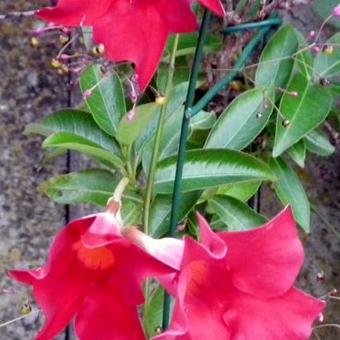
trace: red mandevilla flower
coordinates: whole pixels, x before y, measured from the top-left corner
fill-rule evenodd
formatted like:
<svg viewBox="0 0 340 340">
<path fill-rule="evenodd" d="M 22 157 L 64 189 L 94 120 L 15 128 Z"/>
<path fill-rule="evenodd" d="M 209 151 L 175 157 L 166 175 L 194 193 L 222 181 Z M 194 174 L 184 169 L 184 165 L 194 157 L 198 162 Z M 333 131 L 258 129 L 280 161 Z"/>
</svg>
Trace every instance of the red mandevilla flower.
<svg viewBox="0 0 340 340">
<path fill-rule="evenodd" d="M 105 45 L 106 57 L 114 62 L 129 61 L 135 63 L 137 79 L 142 92 L 151 80 L 157 68 L 165 48 L 166 43 L 170 33 L 183 33 L 196 31 L 197 26 L 196 19 L 191 9 L 194 0 L 94 0 L 59 0 L 56 8 L 47 8 L 38 12 L 39 17 L 47 21 L 71 27 L 84 26 L 93 26 L 94 42 Z M 224 10 L 219 0 L 197 0 L 202 4 L 220 16 L 224 16 Z"/>
<path fill-rule="evenodd" d="M 175 253 L 184 251 L 182 241 L 171 239 L 154 240 L 134 228 L 121 230 L 119 221 L 116 217 L 116 213 L 106 212 L 76 220 L 64 228 L 58 235 L 50 251 L 48 262 L 41 268 L 29 271 L 19 270 L 11 270 L 10 275 L 18 281 L 33 286 L 35 298 L 46 316 L 45 325 L 36 339 L 43 340 L 52 339 L 62 331 L 75 316 L 75 328 L 77 336 L 82 340 L 106 339 L 104 340 L 117 339 L 141 340 L 145 338 L 141 327 L 137 308 L 144 300 L 141 288 L 143 281 L 148 277 L 166 278 L 174 273 L 180 261 L 166 251 L 170 249 Z"/>
<path fill-rule="evenodd" d="M 324 302 L 314 298 L 293 287 L 294 282 L 303 262 L 303 249 L 298 237 L 297 231 L 291 210 L 288 208 L 264 226 L 250 231 L 213 233 L 208 224 L 202 217 L 198 216 L 201 234 L 202 244 L 186 237 L 181 269 L 177 277 L 176 302 L 171 328 L 153 339 L 158 340 L 192 340 L 196 339 L 203 340 L 217 339 L 246 340 L 262 339 L 267 340 L 301 340 L 308 339 L 312 331 L 312 324 L 324 309 Z"/>
</svg>

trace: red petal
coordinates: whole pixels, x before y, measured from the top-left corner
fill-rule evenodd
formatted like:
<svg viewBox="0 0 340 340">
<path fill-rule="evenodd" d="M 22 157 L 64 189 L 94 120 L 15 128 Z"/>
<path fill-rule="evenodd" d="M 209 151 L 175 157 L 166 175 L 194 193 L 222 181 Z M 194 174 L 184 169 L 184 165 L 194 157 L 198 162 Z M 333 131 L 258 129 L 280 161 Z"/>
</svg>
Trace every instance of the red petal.
<svg viewBox="0 0 340 340">
<path fill-rule="evenodd" d="M 122 243 L 121 228 L 119 223 L 115 217 L 109 213 L 100 213 L 95 215 L 95 218 L 86 232 L 82 236 L 82 240 L 84 245 L 89 248 L 95 248 L 104 246 L 112 243 L 117 241 Z"/>
<path fill-rule="evenodd" d="M 308 340 L 312 332 L 312 324 L 323 310 L 325 306 L 323 302 L 312 297 L 294 288 L 293 288 L 282 296 L 270 299 L 258 299 L 242 293 L 234 293 L 230 294 L 230 305 L 228 310 L 223 317 L 231 333 L 231 339 L 236 340 L 271 339 Z"/>
<path fill-rule="evenodd" d="M 213 231 L 208 223 L 204 218 L 203 216 L 198 213 L 197 212 L 197 217 L 199 225 L 200 231 L 200 235 L 202 243 L 207 249 L 211 254 L 213 256 L 216 258 L 224 258 L 227 252 L 227 247 L 223 239 L 222 239 L 214 232 Z"/>
<path fill-rule="evenodd" d="M 185 239 L 185 251 L 183 261 L 183 268 L 178 277 L 177 294 L 177 299 L 173 318 L 170 329 L 160 336 L 155 338 L 164 340 L 177 339 L 198 339 L 207 340 L 212 338 L 229 340 L 229 335 L 228 330 L 222 318 L 222 314 L 225 308 L 226 292 L 228 292 L 228 273 L 224 263 L 211 257 L 205 248 L 190 238 Z"/>
<path fill-rule="evenodd" d="M 218 233 L 226 243 L 228 247 L 227 263 L 230 268 L 233 282 L 236 287 L 244 292 L 260 297 L 267 297 L 276 296 L 284 293 L 292 287 L 304 260 L 303 252 L 303 248 L 299 239 L 295 222 L 290 207 L 286 209 L 262 227 L 248 231 L 238 232 L 224 232 Z"/>
<path fill-rule="evenodd" d="M 79 240 L 79 234 L 89 227 L 94 217 L 90 217 L 84 219 L 78 220 L 65 227 L 57 236 L 52 246 L 47 264 L 43 268 L 32 271 L 11 271 L 11 276 L 21 282 L 33 285 L 34 296 L 37 302 L 42 309 L 46 318 L 44 327 L 37 337 L 40 340 L 48 340 L 55 337 L 58 334 L 67 326 L 75 314 L 83 300 L 93 281 L 83 266 L 80 266 L 73 250 L 72 245 Z"/>
<path fill-rule="evenodd" d="M 154 3 L 158 8 L 164 19 L 167 23 L 169 31 L 173 33 L 183 33 L 192 32 L 197 29 L 197 23 L 196 18 L 191 8 L 190 0 L 179 0 L 175 1 L 163 0 Z"/>
<path fill-rule="evenodd" d="M 225 16 L 225 12 L 222 4 L 220 0 L 198 0 L 202 5 L 206 7 L 212 11 L 217 15 L 222 17 Z"/>
<path fill-rule="evenodd" d="M 138 247 L 130 243 L 130 244 L 116 243 L 108 247 L 112 248 L 113 254 L 117 254 L 116 259 L 115 269 L 113 273 L 117 286 L 126 287 L 121 293 L 129 304 L 140 304 L 144 302 L 144 298 L 142 292 L 142 286 L 145 279 L 152 277 L 156 279 L 161 278 L 174 273 L 174 269 L 164 264 Z"/>
<path fill-rule="evenodd" d="M 96 339 L 105 340 L 144 340 L 145 338 L 141 326 L 137 311 L 137 305 L 128 305 L 121 295 L 119 288 L 116 284 L 112 284 L 106 282 L 95 287 L 85 300 L 78 313 L 76 319 L 75 326 L 78 337 L 83 340 L 92 340 Z"/>
<path fill-rule="evenodd" d="M 154 239 L 141 231 L 134 227 L 126 228 L 122 231 L 125 238 L 129 240 L 133 243 L 146 251 L 147 253 L 163 263 L 176 270 L 180 268 L 181 261 L 184 249 L 184 244 L 183 240 L 172 238 Z"/>
<path fill-rule="evenodd" d="M 43 9 L 38 12 L 38 16 L 42 19 L 47 21 L 66 26 L 73 26 L 92 25 L 96 19 L 106 13 L 111 5 L 112 0 L 99 0 L 95 1 L 91 0 L 59 0 L 57 6 L 54 8 L 47 8 Z"/>
<path fill-rule="evenodd" d="M 159 12 L 152 3 L 146 2 L 131 2 L 124 0 L 116 0 L 107 13 L 95 22 L 94 27 L 94 39 L 97 44 L 104 43 L 107 58 L 115 62 L 130 61 L 136 65 L 136 70 L 137 80 L 142 91 L 143 91 L 151 80 L 156 70 L 162 56 L 168 36 L 168 28 Z"/>
</svg>

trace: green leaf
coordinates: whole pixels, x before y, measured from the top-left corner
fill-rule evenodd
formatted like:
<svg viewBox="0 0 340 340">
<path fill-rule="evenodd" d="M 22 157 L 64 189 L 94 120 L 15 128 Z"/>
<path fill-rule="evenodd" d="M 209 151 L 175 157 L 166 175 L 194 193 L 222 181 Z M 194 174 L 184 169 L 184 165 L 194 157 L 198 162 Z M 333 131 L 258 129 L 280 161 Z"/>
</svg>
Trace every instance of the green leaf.
<svg viewBox="0 0 340 340">
<path fill-rule="evenodd" d="M 273 92 L 271 91 L 267 93 L 262 89 L 254 89 L 245 92 L 236 98 L 227 108 L 218 119 L 212 129 L 205 144 L 205 148 L 225 148 L 237 150 L 241 150 L 250 144 L 258 135 L 266 125 L 273 110 Z"/>
<path fill-rule="evenodd" d="M 170 215 L 171 211 L 172 195 L 157 195 L 153 201 L 151 206 L 150 217 L 150 233 L 153 237 L 158 238 L 162 237 L 168 233 L 170 224 Z M 182 195 L 180 209 L 178 215 L 180 221 L 184 219 L 190 211 L 195 205 L 200 195 L 200 192 L 196 192 L 187 192 Z"/>
<path fill-rule="evenodd" d="M 83 203 L 90 204 L 95 204 L 102 207 L 106 206 L 108 200 L 112 195 L 119 182 L 119 178 L 109 171 L 101 169 L 85 170 L 80 172 L 67 174 L 52 178 L 41 184 L 40 188 L 49 198 L 58 203 L 63 204 L 79 204 Z M 121 214 L 124 225 L 141 224 L 142 199 L 132 191 L 128 189 L 123 193 L 122 202 L 122 209 Z"/>
<path fill-rule="evenodd" d="M 105 132 L 113 136 L 115 136 L 120 119 L 126 112 L 126 108 L 124 94 L 122 85 L 118 76 L 114 71 L 110 76 L 103 75 L 100 69 L 100 65 L 92 65 L 83 72 L 80 79 L 80 84 L 83 95 L 86 91 L 90 91 L 93 93 L 85 100 L 88 108 L 92 114 L 95 121 Z"/>
<path fill-rule="evenodd" d="M 294 216 L 301 227 L 308 233 L 310 229 L 310 205 L 304 189 L 298 177 L 291 167 L 290 167 L 284 162 L 282 158 L 272 158 L 270 164 L 271 168 L 275 173 L 279 180 L 274 183 L 274 187 L 277 195 L 281 201 L 284 205 L 290 204 L 292 208 Z"/>
<path fill-rule="evenodd" d="M 304 142 L 306 146 L 307 150 L 320 156 L 330 156 L 335 151 L 335 147 L 330 143 L 327 135 L 321 130 L 313 130 L 304 137 Z"/>
<path fill-rule="evenodd" d="M 286 93 L 282 97 L 279 109 L 284 119 L 288 120 L 289 122 L 288 126 L 283 126 L 283 118 L 278 115 L 273 152 L 273 156 L 276 157 L 281 154 L 291 146 L 296 143 L 308 133 L 320 124 L 325 120 L 332 106 L 332 97 L 327 89 L 323 88 L 318 84 L 314 84 L 310 82 L 301 74 L 296 74 L 290 83 Z M 297 92 L 298 96 L 293 96 L 291 92 Z"/>
<path fill-rule="evenodd" d="M 225 195 L 233 197 L 238 200 L 243 201 L 241 202 L 246 202 L 252 197 L 253 197 L 260 187 L 261 186 L 261 182 L 244 182 L 246 183 L 232 184 L 222 186 L 217 189 L 216 194 L 221 195 Z"/>
<path fill-rule="evenodd" d="M 266 164 L 251 156 L 240 152 L 230 150 L 216 149 L 209 149 L 204 150 L 199 149 L 187 151 L 184 165 L 181 190 L 185 192 L 204 189 L 226 184 L 251 181 L 268 180 L 275 180 L 275 177 Z M 156 173 L 155 180 L 155 191 L 158 193 L 172 193 L 176 168 L 177 156 L 173 156 L 159 163 Z"/>
<path fill-rule="evenodd" d="M 294 63 L 292 56 L 298 49 L 298 41 L 294 26 L 286 25 L 281 28 L 270 40 L 262 52 L 259 65 L 256 72 L 255 81 L 256 87 L 262 86 L 285 87 L 290 77 Z"/>
<path fill-rule="evenodd" d="M 317 54 L 314 61 L 314 66 L 315 76 L 317 79 L 324 78 L 331 79 L 336 76 L 340 76 L 340 31 L 334 35 L 327 41 L 324 49 Z"/>
<path fill-rule="evenodd" d="M 156 131 L 160 108 L 160 106 L 155 103 L 148 103 L 136 107 L 135 111 L 135 115 L 132 120 L 129 120 L 127 114 L 120 122 L 117 133 L 117 138 L 121 144 L 130 145 L 134 142 L 136 142 L 136 150 L 140 151 L 148 141 L 152 138 Z M 188 82 L 186 82 L 174 87 L 170 92 L 167 105 L 166 118 L 178 110 L 185 100 L 186 96 L 186 90 L 188 86 Z"/>
<path fill-rule="evenodd" d="M 216 115 L 214 112 L 200 111 L 200 112 L 190 119 L 190 126 L 191 130 L 202 130 L 211 129 L 216 121 Z"/>
<path fill-rule="evenodd" d="M 180 130 L 184 111 L 184 107 L 180 107 L 180 108 L 165 120 L 164 125 L 163 132 L 161 138 L 159 147 L 158 160 L 162 160 L 171 155 L 177 152 L 179 143 L 180 134 Z M 142 151 L 142 159 L 144 172 L 148 174 L 153 151 L 155 140 L 155 136 L 151 136 L 153 137 L 147 142 Z"/>
<path fill-rule="evenodd" d="M 235 231 L 248 230 L 258 226 L 263 225 L 267 221 L 265 217 L 257 213 L 253 210 L 246 204 L 232 197 L 224 196 L 215 196 L 208 204 L 208 209 L 218 215 L 221 221 L 228 226 L 228 231 Z"/>
<path fill-rule="evenodd" d="M 301 72 L 307 79 L 312 79 L 313 75 L 313 65 L 314 59 L 311 51 L 309 47 L 308 49 L 308 44 L 303 34 L 297 30 L 295 31 L 299 42 L 299 44 L 298 51 L 295 56 L 295 61 Z"/>
<path fill-rule="evenodd" d="M 120 156 L 120 151 L 113 138 L 100 129 L 94 121 L 92 115 L 86 112 L 68 109 L 66 110 L 60 111 L 44 118 L 37 123 L 27 125 L 25 132 L 27 134 L 31 133 L 40 134 L 44 136 L 48 136 L 54 133 L 69 133 L 86 139 L 119 156 Z"/>
<path fill-rule="evenodd" d="M 80 152 L 90 156 L 100 161 L 105 165 L 111 167 L 123 168 L 123 163 L 121 159 L 116 156 L 112 153 L 104 149 L 99 145 L 85 138 L 69 133 L 56 133 L 49 136 L 43 143 L 43 147 L 52 147 L 57 148 L 68 149 Z"/>
<path fill-rule="evenodd" d="M 185 82 L 173 87 L 170 93 L 167 105 L 167 110 L 165 116 L 165 120 L 168 120 L 170 116 L 178 112 L 178 111 L 184 102 L 185 101 L 188 84 L 189 83 Z M 139 136 L 135 141 L 135 153 L 139 156 L 145 146 L 154 136 L 156 132 L 158 119 L 158 110 L 155 111 L 148 120 L 148 124 L 140 130 Z"/>
<path fill-rule="evenodd" d="M 193 55 L 196 50 L 197 41 L 198 37 L 198 33 L 187 33 L 185 34 L 181 34 L 179 39 L 177 48 L 176 53 L 176 57 L 179 57 L 189 55 Z M 222 39 L 212 36 L 208 36 L 204 45 L 204 53 L 211 53 L 219 50 L 222 46 Z M 172 50 L 175 38 L 174 35 L 171 35 L 166 48 L 167 54 L 162 61 L 169 63 L 169 51 Z"/>
<path fill-rule="evenodd" d="M 52 178 L 42 184 L 40 188 L 49 198 L 58 203 L 67 204 L 72 204 L 87 203 L 94 204 L 105 207 L 109 198 L 112 196 L 115 189 L 119 182 L 119 178 L 109 171 L 102 169 L 91 169 L 78 172 L 72 173 Z M 123 194 L 123 198 L 127 199 L 136 203 L 141 204 L 141 200 L 137 195 L 127 189 Z"/>
<path fill-rule="evenodd" d="M 116 137 L 118 141 L 122 144 L 127 145 L 131 145 L 145 130 L 149 124 L 150 120 L 154 117 L 158 116 L 160 108 L 160 106 L 155 103 L 144 104 L 136 107 L 135 112 L 133 119 L 130 119 L 127 114 L 121 121 L 118 128 Z"/>
<path fill-rule="evenodd" d="M 144 318 L 143 318 L 145 330 L 149 338 L 157 335 L 157 328 L 161 327 L 162 323 L 163 307 L 164 293 L 164 289 L 158 285 L 156 289 L 155 288 L 150 297 L 149 302 L 145 307 L 144 312 Z"/>
<path fill-rule="evenodd" d="M 305 144 L 303 140 L 301 140 L 288 149 L 288 153 L 292 160 L 302 168 L 304 168 L 306 156 L 306 148 Z"/>
</svg>

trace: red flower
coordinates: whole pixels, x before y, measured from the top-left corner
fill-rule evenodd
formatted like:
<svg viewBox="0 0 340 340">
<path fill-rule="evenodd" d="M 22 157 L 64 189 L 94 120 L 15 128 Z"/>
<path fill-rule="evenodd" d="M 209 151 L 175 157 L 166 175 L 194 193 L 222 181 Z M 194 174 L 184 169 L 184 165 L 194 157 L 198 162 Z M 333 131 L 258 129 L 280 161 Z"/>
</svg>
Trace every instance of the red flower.
<svg viewBox="0 0 340 340">
<path fill-rule="evenodd" d="M 99 0 L 95 1 L 89 0 L 59 0 L 57 7 L 43 9 L 38 13 L 39 17 L 47 21 L 66 26 L 93 26 L 94 42 L 105 45 L 106 57 L 114 62 L 130 61 L 135 64 L 138 83 L 143 92 L 155 73 L 165 48 L 166 43 L 170 33 L 182 33 L 195 31 L 197 27 L 195 16 L 191 10 L 192 0 Z M 220 16 L 224 16 L 224 10 L 219 0 L 197 0 L 203 5 L 210 9 Z"/>
<path fill-rule="evenodd" d="M 50 251 L 48 262 L 41 268 L 32 271 L 12 270 L 9 274 L 18 281 L 33 286 L 35 298 L 46 316 L 45 325 L 36 339 L 43 340 L 52 339 L 64 329 L 75 316 L 75 331 L 81 340 L 109 339 L 125 339 L 134 340 L 145 339 L 138 315 L 137 306 L 143 303 L 143 296 L 141 288 L 144 279 L 151 276 L 159 278 L 166 276 L 174 272 L 172 268 L 178 266 L 178 260 L 167 253 L 168 243 L 174 251 L 182 251 L 182 245 L 181 241 L 163 239 L 156 241 L 136 230 L 125 229 L 121 231 L 118 219 L 112 213 L 101 213 L 74 221 L 64 228 L 58 235 Z M 135 244 L 135 241 L 154 255 L 152 255 Z M 123 236 L 126 231 L 127 237 Z"/>
<path fill-rule="evenodd" d="M 308 339 L 312 331 L 312 323 L 324 309 L 324 302 L 314 298 L 293 287 L 294 282 L 303 262 L 303 249 L 299 240 L 291 210 L 288 208 L 261 228 L 242 232 L 221 232 L 214 235 L 204 218 L 198 215 L 202 240 L 201 244 L 189 238 L 185 239 L 185 248 L 177 284 L 177 297 L 172 324 L 169 330 L 153 339 L 162 340 L 191 340 L 195 339 L 206 340 L 214 339 L 249 340 L 259 339 L 268 340 L 299 340 Z"/>
</svg>

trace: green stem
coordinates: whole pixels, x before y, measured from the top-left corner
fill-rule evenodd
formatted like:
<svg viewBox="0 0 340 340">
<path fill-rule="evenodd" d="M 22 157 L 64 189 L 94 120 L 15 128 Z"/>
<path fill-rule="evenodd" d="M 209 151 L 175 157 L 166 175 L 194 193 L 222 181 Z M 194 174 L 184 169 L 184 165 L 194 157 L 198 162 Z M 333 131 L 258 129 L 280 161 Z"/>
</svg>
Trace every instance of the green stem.
<svg viewBox="0 0 340 340">
<path fill-rule="evenodd" d="M 149 219 L 150 211 L 153 189 L 154 180 L 159 153 L 160 143 L 164 125 L 167 108 L 167 104 L 169 100 L 170 91 L 172 87 L 175 64 L 176 53 L 179 39 L 178 33 L 175 38 L 172 50 L 170 56 L 170 60 L 167 77 L 165 91 L 165 103 L 161 104 L 154 145 L 149 173 L 148 177 L 145 197 L 144 204 L 144 214 L 143 218 L 144 228 L 144 232 L 148 235 L 150 232 Z M 150 284 L 150 280 L 146 280 L 144 287 L 144 292 L 145 300 L 144 304 L 145 308 L 148 306 L 149 300 Z"/>
<path fill-rule="evenodd" d="M 170 218 L 170 229 L 169 233 L 171 237 L 175 236 L 179 217 L 179 209 L 181 202 L 181 182 L 185 156 L 186 144 L 189 128 L 191 113 L 191 108 L 194 102 L 196 85 L 198 78 L 201 60 L 202 61 L 204 44 L 208 33 L 209 25 L 211 14 L 205 9 L 202 21 L 192 68 L 189 82 L 189 86 L 185 106 L 181 130 L 176 171 L 172 201 L 172 208 Z M 164 330 L 168 327 L 170 319 L 170 309 L 171 299 L 169 295 L 165 294 L 163 309 L 163 319 L 162 326 Z"/>
<path fill-rule="evenodd" d="M 143 220 L 144 228 L 144 232 L 149 235 L 149 221 L 150 209 L 152 197 L 154 180 L 159 153 L 160 143 L 164 125 L 167 108 L 167 104 L 169 100 L 169 94 L 172 86 L 175 64 L 176 53 L 179 39 L 179 35 L 177 33 L 170 56 L 170 60 L 165 90 L 165 103 L 161 104 L 157 126 L 155 139 L 151 161 L 151 163 L 147 182 L 145 198 L 144 205 L 144 216 Z"/>
</svg>

